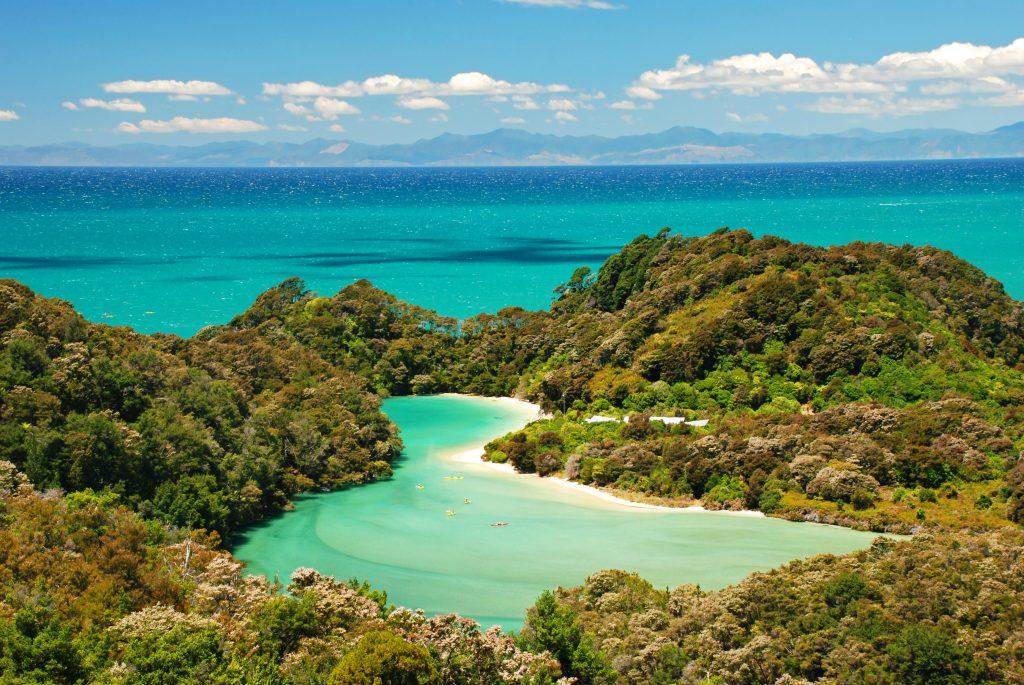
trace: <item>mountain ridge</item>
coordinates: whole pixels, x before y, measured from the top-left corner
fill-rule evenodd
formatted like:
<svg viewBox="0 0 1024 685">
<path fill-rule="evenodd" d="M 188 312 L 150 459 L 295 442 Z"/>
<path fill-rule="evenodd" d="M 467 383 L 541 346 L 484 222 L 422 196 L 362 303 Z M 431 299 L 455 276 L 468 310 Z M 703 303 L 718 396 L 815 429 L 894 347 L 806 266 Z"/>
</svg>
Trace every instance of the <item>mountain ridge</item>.
<svg viewBox="0 0 1024 685">
<path fill-rule="evenodd" d="M 216 141 L 195 145 L 170 145 L 135 142 L 106 146 L 69 142 L 35 146 L 0 146 L 0 166 L 282 167 L 455 166 L 646 165 L 671 164 L 890 161 L 1024 157 L 1024 121 L 983 132 L 974 133 L 944 129 L 910 129 L 885 133 L 853 128 L 839 133 L 798 136 L 774 133 L 715 132 L 705 128 L 677 126 L 658 132 L 610 137 L 595 135 L 560 135 L 505 128 L 477 134 L 446 133 L 408 143 L 370 144 L 347 139 L 314 138 L 303 143 L 236 141 Z"/>
</svg>

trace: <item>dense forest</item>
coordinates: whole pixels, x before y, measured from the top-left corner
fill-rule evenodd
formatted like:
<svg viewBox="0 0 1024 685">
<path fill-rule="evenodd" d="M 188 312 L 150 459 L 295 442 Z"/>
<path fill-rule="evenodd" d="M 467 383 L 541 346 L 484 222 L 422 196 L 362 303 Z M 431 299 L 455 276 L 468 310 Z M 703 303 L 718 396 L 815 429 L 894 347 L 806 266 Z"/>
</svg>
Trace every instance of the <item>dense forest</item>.
<svg viewBox="0 0 1024 685">
<path fill-rule="evenodd" d="M 824 249 L 725 229 L 706 237 L 640 236 L 594 272 L 581 267 L 556 289 L 548 312 L 510 308 L 460 321 L 410 305 L 362 281 L 322 298 L 293 278 L 262 294 L 247 311 L 188 340 L 88 323 L 65 302 L 43 298 L 14 281 L 0 281 L 0 676 L 4 682 L 517 683 L 799 683 L 939 683 L 1018 682 L 1024 679 L 1019 525 L 1024 519 L 1024 311 L 994 280 L 951 254 L 933 248 L 859 243 Z M 285 595 L 263 580 L 248 578 L 219 544 L 242 526 L 288 506 L 292 494 L 385 479 L 401 447 L 396 428 L 379 410 L 382 396 L 446 391 L 518 396 L 538 402 L 550 416 L 488 445 L 487 457 L 528 473 L 562 476 L 634 498 L 718 508 L 748 508 L 787 518 L 917 534 L 910 542 L 880 541 L 862 554 L 804 560 L 711 594 L 689 586 L 663 591 L 622 572 L 598 572 L 581 587 L 546 593 L 529 612 L 523 633 L 513 639 L 454 616 L 429 618 L 390 607 L 384 595 L 363 584 L 298 571 Z M 668 425 L 654 416 L 709 420 L 707 426 Z"/>
</svg>

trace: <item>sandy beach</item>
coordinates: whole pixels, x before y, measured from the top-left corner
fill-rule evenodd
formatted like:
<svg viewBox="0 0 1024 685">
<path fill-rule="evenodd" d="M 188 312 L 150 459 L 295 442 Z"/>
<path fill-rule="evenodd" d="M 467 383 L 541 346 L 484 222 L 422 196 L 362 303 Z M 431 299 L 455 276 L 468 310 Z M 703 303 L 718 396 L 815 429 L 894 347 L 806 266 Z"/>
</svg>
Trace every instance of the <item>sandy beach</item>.
<svg viewBox="0 0 1024 685">
<path fill-rule="evenodd" d="M 532 477 L 543 483 L 556 487 L 566 488 L 589 496 L 618 508 L 627 508 L 641 510 L 682 513 L 709 512 L 713 511 L 696 504 L 684 507 L 674 507 L 633 501 L 615 495 L 596 487 L 568 480 L 558 476 L 541 477 L 534 474 L 518 474 L 510 464 L 489 462 L 482 459 L 485 451 L 483 446 L 474 446 L 460 449 L 441 456 L 446 459 L 453 462 L 483 467 L 509 476 L 524 477 Z M 497 402 L 518 404 L 525 410 L 535 411 L 538 419 L 543 415 L 538 405 L 508 397 L 480 397 Z M 765 517 L 762 512 L 746 510 L 735 511 L 731 510 L 717 510 L 713 512 L 747 517 Z"/>
</svg>

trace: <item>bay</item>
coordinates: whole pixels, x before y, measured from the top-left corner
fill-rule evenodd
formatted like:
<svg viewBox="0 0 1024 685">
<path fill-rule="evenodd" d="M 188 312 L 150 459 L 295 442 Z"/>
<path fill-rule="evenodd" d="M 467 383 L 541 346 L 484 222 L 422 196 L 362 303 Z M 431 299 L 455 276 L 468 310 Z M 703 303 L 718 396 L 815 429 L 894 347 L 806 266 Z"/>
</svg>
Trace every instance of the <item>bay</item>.
<svg viewBox="0 0 1024 685">
<path fill-rule="evenodd" d="M 869 546 L 875 534 L 834 527 L 725 512 L 673 511 L 634 508 L 609 502 L 540 477 L 502 473 L 484 464 L 453 461 L 452 455 L 524 425 L 537 416 L 532 406 L 493 398 L 444 395 L 386 399 L 383 409 L 401 429 L 406 448 L 391 479 L 342 491 L 297 497 L 295 509 L 247 530 L 231 551 L 248 565 L 249 572 L 287 581 L 294 569 L 307 566 L 340 578 L 358 578 L 386 591 L 395 605 L 424 609 L 429 615 L 454 612 L 513 631 L 520 627 L 526 610 L 544 589 L 578 584 L 596 570 L 615 568 L 637 572 L 661 588 L 692 582 L 710 590 L 733 584 L 754 571 L 771 569 L 788 561 L 819 553 L 846 553 Z"/>
</svg>

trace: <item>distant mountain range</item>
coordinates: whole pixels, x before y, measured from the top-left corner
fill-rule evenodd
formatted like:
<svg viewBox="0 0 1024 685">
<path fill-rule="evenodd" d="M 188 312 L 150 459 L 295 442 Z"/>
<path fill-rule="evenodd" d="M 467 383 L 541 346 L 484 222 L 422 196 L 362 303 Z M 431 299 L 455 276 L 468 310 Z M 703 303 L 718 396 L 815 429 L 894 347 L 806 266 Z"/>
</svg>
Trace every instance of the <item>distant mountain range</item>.
<svg viewBox="0 0 1024 685">
<path fill-rule="evenodd" d="M 911 129 L 886 134 L 860 129 L 834 134 L 797 136 L 780 134 L 718 133 L 695 127 L 675 127 L 659 133 L 614 137 L 537 134 L 515 129 L 498 129 L 488 133 L 470 135 L 446 134 L 405 144 L 373 145 L 346 140 L 315 139 L 304 143 L 215 142 L 196 146 L 175 146 L 137 143 L 109 146 L 69 143 L 39 146 L 0 146 L 0 165 L 60 166 L 237 167 L 464 166 L 535 165 L 591 165 L 798 162 L 1024 157 L 1024 121 L 979 134 L 945 129 Z"/>
</svg>

